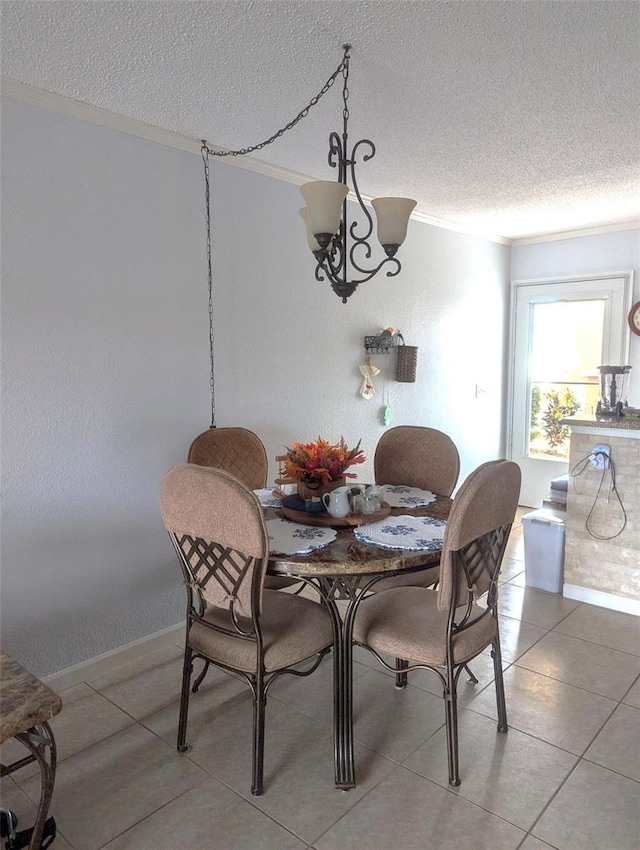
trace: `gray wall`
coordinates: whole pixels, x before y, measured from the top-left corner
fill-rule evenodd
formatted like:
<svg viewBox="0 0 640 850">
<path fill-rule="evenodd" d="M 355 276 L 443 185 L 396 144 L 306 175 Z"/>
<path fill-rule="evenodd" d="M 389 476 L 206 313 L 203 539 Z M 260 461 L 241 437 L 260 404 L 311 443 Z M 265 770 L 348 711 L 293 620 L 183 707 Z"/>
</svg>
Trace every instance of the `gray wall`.
<svg viewBox="0 0 640 850">
<path fill-rule="evenodd" d="M 511 279 L 516 280 L 559 277 L 610 271 L 634 270 L 634 291 L 633 304 L 640 300 L 640 229 L 632 229 L 529 245 L 513 246 L 511 256 Z M 632 367 L 629 386 L 629 404 L 640 407 L 640 337 L 631 334 L 629 363 Z"/>
<path fill-rule="evenodd" d="M 209 425 L 208 340 L 201 158 L 6 98 L 2 105 L 2 445 L 4 501 L 2 519 L 2 646 L 39 675 L 50 674 L 180 622 L 184 607 L 179 571 L 159 517 L 157 495 L 162 475 L 183 459 L 191 439 Z M 264 440 L 271 459 L 290 441 L 344 435 L 350 444 L 360 438 L 370 460 L 381 433 L 382 375 L 373 402 L 358 397 L 363 336 L 390 324 L 401 330 L 407 343 L 420 346 L 416 384 L 386 383 L 395 423 L 426 424 L 448 431 L 463 456 L 461 478 L 480 462 L 502 455 L 506 325 L 509 285 L 509 248 L 412 221 L 398 279 L 379 278 L 362 286 L 345 307 L 325 284 L 316 284 L 299 217 L 300 197 L 296 186 L 214 162 L 213 188 L 217 424 L 252 427 Z M 392 378 L 392 357 L 374 361 Z M 371 461 L 361 471 L 362 480 L 372 477 Z"/>
</svg>

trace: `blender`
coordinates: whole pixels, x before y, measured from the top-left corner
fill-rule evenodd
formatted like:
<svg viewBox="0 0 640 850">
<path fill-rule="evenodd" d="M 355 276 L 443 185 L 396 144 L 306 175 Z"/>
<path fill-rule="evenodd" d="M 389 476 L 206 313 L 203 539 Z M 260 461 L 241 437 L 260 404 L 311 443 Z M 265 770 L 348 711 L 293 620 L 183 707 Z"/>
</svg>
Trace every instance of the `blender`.
<svg viewBox="0 0 640 850">
<path fill-rule="evenodd" d="M 607 416 L 622 416 L 624 408 L 627 407 L 627 397 L 629 377 L 631 365 L 619 366 L 602 365 L 597 368 L 600 373 L 600 398 L 596 410 L 596 415 Z"/>
</svg>

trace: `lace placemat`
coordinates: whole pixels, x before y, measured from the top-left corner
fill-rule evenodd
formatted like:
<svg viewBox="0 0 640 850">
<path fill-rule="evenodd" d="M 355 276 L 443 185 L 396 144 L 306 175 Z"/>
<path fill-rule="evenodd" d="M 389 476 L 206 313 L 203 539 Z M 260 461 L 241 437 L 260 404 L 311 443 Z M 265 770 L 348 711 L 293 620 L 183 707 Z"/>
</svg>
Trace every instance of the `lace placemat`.
<svg viewBox="0 0 640 850">
<path fill-rule="evenodd" d="M 258 498 L 262 507 L 269 508 L 278 508 L 282 506 L 282 502 L 280 498 L 274 495 L 274 486 L 256 490 L 253 491 Z"/>
<path fill-rule="evenodd" d="M 387 548 L 417 551 L 421 550 L 436 551 L 441 549 L 447 521 L 426 517 L 404 516 L 389 517 L 380 521 L 360 526 L 354 529 L 354 535 L 360 540 L 366 543 Z"/>
<path fill-rule="evenodd" d="M 275 518 L 266 522 L 270 544 L 270 550 L 272 554 L 292 555 L 309 553 L 315 549 L 325 547 L 336 538 L 337 533 L 333 528 L 304 525 L 280 518 Z"/>
<path fill-rule="evenodd" d="M 392 507 L 416 507 L 429 505 L 437 499 L 436 495 L 429 491 L 403 485 L 382 485 L 380 488 L 382 492 L 384 500 Z"/>
</svg>

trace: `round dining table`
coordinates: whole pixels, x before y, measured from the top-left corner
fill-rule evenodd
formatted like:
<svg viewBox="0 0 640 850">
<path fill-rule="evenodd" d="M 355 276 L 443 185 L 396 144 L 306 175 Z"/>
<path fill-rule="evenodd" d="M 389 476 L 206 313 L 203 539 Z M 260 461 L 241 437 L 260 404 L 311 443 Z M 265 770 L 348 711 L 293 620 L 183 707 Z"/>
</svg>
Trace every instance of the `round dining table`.
<svg viewBox="0 0 640 850">
<path fill-rule="evenodd" d="M 359 600 L 381 580 L 394 575 L 405 574 L 438 565 L 442 549 L 425 551 L 385 548 L 363 542 L 355 536 L 353 526 L 336 526 L 337 536 L 330 544 L 305 554 L 287 555 L 271 554 L 267 574 L 296 578 L 315 589 L 326 605 L 331 617 L 333 630 L 334 696 L 334 756 L 336 789 L 348 790 L 356 786 L 353 742 L 352 661 L 353 623 Z M 449 498 L 438 496 L 429 506 L 391 508 L 390 515 L 447 519 L 453 501 Z M 282 516 L 279 509 L 268 508 L 267 518 Z M 341 617 L 338 601 L 345 603 Z"/>
</svg>

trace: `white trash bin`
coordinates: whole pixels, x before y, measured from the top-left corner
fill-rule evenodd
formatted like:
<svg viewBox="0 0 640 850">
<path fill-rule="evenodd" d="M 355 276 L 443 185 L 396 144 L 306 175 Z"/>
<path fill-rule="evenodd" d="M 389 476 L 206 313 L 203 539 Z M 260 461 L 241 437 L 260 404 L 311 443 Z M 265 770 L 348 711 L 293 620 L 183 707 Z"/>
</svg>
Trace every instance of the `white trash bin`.
<svg viewBox="0 0 640 850">
<path fill-rule="evenodd" d="M 522 516 L 525 559 L 525 585 L 555 593 L 561 592 L 563 583 L 564 550 L 565 538 L 565 517 L 564 512 L 548 509 L 539 509 Z"/>
</svg>

